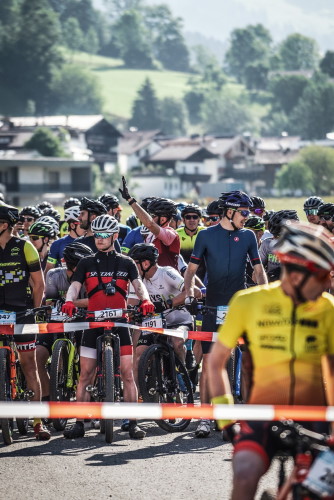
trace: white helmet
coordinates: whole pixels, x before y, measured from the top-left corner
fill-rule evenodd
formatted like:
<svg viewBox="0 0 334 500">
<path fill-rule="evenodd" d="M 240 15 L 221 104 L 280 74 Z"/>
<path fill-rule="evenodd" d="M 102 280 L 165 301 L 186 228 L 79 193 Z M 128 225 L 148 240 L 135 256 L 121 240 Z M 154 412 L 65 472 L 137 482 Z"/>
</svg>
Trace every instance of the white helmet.
<svg viewBox="0 0 334 500">
<path fill-rule="evenodd" d="M 44 215 L 40 217 L 39 217 L 36 222 L 43 222 L 49 224 L 53 228 L 55 235 L 58 235 L 59 231 L 59 225 L 58 223 L 53 217 Z"/>
<path fill-rule="evenodd" d="M 113 217 L 109 215 L 105 214 L 107 215 L 101 215 L 97 217 L 92 221 L 91 226 L 91 230 L 95 233 L 102 233 L 102 232 L 111 234 L 118 233 L 119 231 L 118 221 Z"/>
<path fill-rule="evenodd" d="M 287 221 L 283 228 L 281 235 L 274 247 L 274 251 L 277 255 L 281 263 L 286 264 L 292 264 L 297 266 L 306 268 L 313 273 L 317 273 L 321 270 L 331 271 L 334 267 L 334 245 L 332 239 L 332 235 L 323 227 L 319 225 L 314 225 L 303 223 L 294 223 Z"/>
<path fill-rule="evenodd" d="M 148 236 L 150 234 L 150 230 L 146 227 L 143 224 L 140 229 L 140 234 L 143 236 Z"/>
<path fill-rule="evenodd" d="M 73 221 L 75 222 L 79 222 L 80 208 L 78 205 L 74 205 L 76 206 L 72 206 L 64 210 L 64 218 L 65 222 Z"/>
</svg>

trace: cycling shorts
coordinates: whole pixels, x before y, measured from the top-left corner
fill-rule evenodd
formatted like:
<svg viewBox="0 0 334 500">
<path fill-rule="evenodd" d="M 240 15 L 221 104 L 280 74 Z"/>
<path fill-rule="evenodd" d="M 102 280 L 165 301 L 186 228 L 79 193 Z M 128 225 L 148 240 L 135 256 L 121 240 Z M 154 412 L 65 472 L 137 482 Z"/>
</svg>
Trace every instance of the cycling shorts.
<svg viewBox="0 0 334 500">
<path fill-rule="evenodd" d="M 92 358 L 96 358 L 96 352 L 97 338 L 104 333 L 104 328 L 94 328 L 89 330 L 85 330 L 82 337 L 81 345 L 80 356 Z M 130 333 L 129 329 L 126 327 L 118 327 L 112 329 L 112 333 L 118 335 L 120 340 L 120 356 L 128 355 L 132 355 L 133 351 L 132 339 Z"/>
<path fill-rule="evenodd" d="M 52 354 L 52 347 L 55 341 L 59 338 L 63 338 L 63 334 L 60 334 L 51 333 L 47 334 L 41 334 L 37 335 L 36 346 L 41 346 L 47 349 L 50 357 Z M 79 331 L 75 332 L 75 340 L 78 350 L 81 344 L 81 339 L 83 332 L 84 331 Z"/>
<path fill-rule="evenodd" d="M 36 348 L 36 334 L 25 334 L 23 335 L 13 335 L 13 339 L 16 345 L 17 351 L 22 352 L 34 351 Z M 34 324 L 34 317 L 31 316 L 21 319 L 18 314 L 16 321 L 17 324 Z"/>
<path fill-rule="evenodd" d="M 152 345 L 157 343 L 156 338 L 157 334 L 153 332 L 147 331 L 143 330 L 145 331 L 141 331 L 137 344 L 137 347 L 141 346 L 145 346 L 148 347 Z M 182 331 L 189 331 L 192 327 L 192 325 L 169 325 L 168 328 L 175 330 L 175 329 L 179 329 Z M 171 339 L 175 337 L 167 337 Z"/>
<path fill-rule="evenodd" d="M 203 315 L 202 324 L 202 331 L 209 332 L 216 332 L 217 330 L 218 325 L 216 323 L 216 315 L 214 314 L 206 314 L 208 315 Z M 203 354 L 207 354 L 210 352 L 213 345 L 213 342 L 205 341 L 201 341 L 202 350 Z"/>
</svg>

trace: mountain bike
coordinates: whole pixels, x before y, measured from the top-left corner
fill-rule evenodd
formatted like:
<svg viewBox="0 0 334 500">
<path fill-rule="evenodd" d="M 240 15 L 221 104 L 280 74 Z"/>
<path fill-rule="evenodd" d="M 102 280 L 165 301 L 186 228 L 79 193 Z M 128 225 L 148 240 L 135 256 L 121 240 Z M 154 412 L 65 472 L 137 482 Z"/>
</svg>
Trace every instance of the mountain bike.
<svg viewBox="0 0 334 500">
<path fill-rule="evenodd" d="M 179 358 L 175 352 L 167 336 L 158 334 L 154 334 L 154 344 L 147 348 L 140 359 L 138 367 L 138 379 L 140 392 L 144 402 L 153 403 L 179 403 L 190 404 L 194 402 L 193 390 L 189 375 L 184 363 Z M 156 423 L 164 430 L 168 432 L 184 431 L 190 423 L 190 419 L 167 419 L 165 420 L 156 420 Z M 166 326 L 164 313 L 161 313 L 164 327 Z M 150 319 L 145 325 L 154 327 L 154 324 L 150 325 Z"/>
</svg>

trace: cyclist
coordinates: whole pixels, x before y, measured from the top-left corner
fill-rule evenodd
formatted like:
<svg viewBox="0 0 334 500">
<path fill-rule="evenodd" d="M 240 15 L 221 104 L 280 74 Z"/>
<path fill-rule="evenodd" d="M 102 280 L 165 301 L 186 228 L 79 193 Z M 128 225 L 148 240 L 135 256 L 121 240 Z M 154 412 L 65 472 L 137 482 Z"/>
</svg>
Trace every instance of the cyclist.
<svg viewBox="0 0 334 500">
<path fill-rule="evenodd" d="M 80 208 L 78 205 L 74 205 L 74 206 L 66 208 L 64 211 L 64 221 L 68 226 L 69 234 L 60 238 L 52 243 L 47 261 L 45 273 L 56 266 L 57 267 L 61 265 L 61 261 L 63 254 L 63 252 L 67 245 L 73 242 L 77 238 L 81 237 L 86 231 L 80 227 L 79 217 L 80 215 Z"/>
<path fill-rule="evenodd" d="M 334 215 L 334 204 L 330 203 L 325 203 L 319 207 L 318 212 L 318 216 L 320 220 L 320 224 L 331 232 L 333 232 L 334 227 L 334 223 L 332 219 Z"/>
<path fill-rule="evenodd" d="M 264 233 L 265 228 L 265 224 L 262 218 L 258 216 L 253 215 L 248 218 L 245 224 L 245 228 L 250 229 L 254 234 L 256 238 L 258 247 L 260 247 L 261 243 L 261 239 Z M 253 267 L 247 258 L 246 277 L 247 283 L 247 287 L 256 285 L 255 284 L 252 278 L 253 276 Z"/>
<path fill-rule="evenodd" d="M 190 204 L 185 206 L 181 212 L 182 221 L 184 225 L 177 230 L 180 240 L 180 246 L 181 244 L 180 252 L 184 259 L 188 265 L 192 252 L 197 236 L 201 230 L 206 229 L 200 225 L 202 215 L 202 211 L 199 206 L 194 204 Z M 198 270 L 197 274 L 202 281 L 204 279 L 205 271 L 205 266 L 202 262 Z"/>
<path fill-rule="evenodd" d="M 68 244 L 64 250 L 63 257 L 66 264 L 66 268 L 60 267 L 52 269 L 47 273 L 46 277 L 45 298 L 47 302 L 51 301 L 55 305 L 59 299 L 64 299 L 70 285 L 72 277 L 78 263 L 82 258 L 93 254 L 93 251 L 85 245 L 74 241 Z M 52 334 L 45 334 L 37 335 L 36 348 L 36 355 L 39 375 L 41 383 L 42 395 L 42 400 L 46 401 L 49 400 L 49 385 L 50 377 L 46 365 L 48 359 L 52 352 L 52 346 L 56 336 Z M 74 301 L 75 307 L 87 307 L 88 301 L 85 297 L 85 291 L 83 288 L 80 293 L 80 298 Z"/>
<path fill-rule="evenodd" d="M 203 215 L 202 219 L 205 227 L 210 227 L 219 224 L 220 221 L 222 217 L 222 211 L 220 207 L 219 206 L 219 202 L 218 200 L 214 200 L 208 204 L 206 208 L 202 213 L 203 213 Z"/>
<path fill-rule="evenodd" d="M 264 199 L 258 196 L 252 196 L 251 199 L 251 205 L 250 210 L 251 214 L 256 216 L 263 217 L 263 216 L 266 212 L 265 208 L 265 204 Z"/>
<path fill-rule="evenodd" d="M 19 213 L 19 222 L 15 225 L 13 233 L 14 235 L 18 235 L 22 237 L 27 237 L 29 228 L 33 222 L 34 222 L 40 217 L 41 213 L 36 207 L 32 206 L 25 206 Z"/>
<path fill-rule="evenodd" d="M 281 268 L 279 260 L 277 256 L 273 251 L 273 248 L 282 229 L 282 224 L 287 220 L 293 220 L 298 221 L 299 219 L 296 210 L 281 210 L 275 213 L 269 220 L 268 227 L 272 237 L 265 239 L 262 243 L 260 249 L 260 255 L 261 261 L 266 271 L 268 277 L 268 281 L 272 282 L 279 279 Z"/>
<path fill-rule="evenodd" d="M 275 214 L 275 211 L 273 210 L 269 210 L 263 215 L 262 219 L 263 218 L 265 225 L 265 230 L 263 235 L 261 239 L 261 241 L 263 241 L 268 238 L 272 237 L 272 235 L 269 230 L 268 227 L 270 218 Z"/>
<path fill-rule="evenodd" d="M 28 234 L 30 242 L 34 245 L 39 254 L 42 270 L 45 270 L 50 249 L 50 246 L 56 235 L 53 227 L 47 223 L 38 220 L 32 224 L 29 229 Z"/>
<path fill-rule="evenodd" d="M 176 214 L 172 216 L 172 218 L 170 222 L 170 227 L 171 227 L 176 230 L 180 227 L 182 223 L 182 219 L 180 210 L 178 209 L 177 208 Z"/>
<path fill-rule="evenodd" d="M 141 230 L 142 226 L 138 222 L 138 220 L 134 214 L 133 216 L 137 222 L 137 225 L 133 228 L 132 229 L 125 238 L 123 242 L 122 247 L 121 249 L 123 254 L 128 254 L 129 250 L 137 243 L 141 243 L 144 242 L 143 235 L 142 237 Z M 153 197 L 148 197 L 143 199 L 141 203 L 141 207 L 146 211 L 149 204 L 153 199 L 156 199 Z"/>
<path fill-rule="evenodd" d="M 112 216 L 115 217 L 118 222 L 119 226 L 119 232 L 118 241 L 121 246 L 128 233 L 130 232 L 130 228 L 126 225 L 120 223 L 121 218 L 121 214 L 122 208 L 117 197 L 108 193 L 101 195 L 97 200 L 101 202 L 107 207 L 107 213 Z"/>
<path fill-rule="evenodd" d="M 220 328 L 218 340 L 214 346 L 209 358 L 209 373 L 210 393 L 214 404 L 231 404 L 232 400 L 225 370 L 231 351 L 240 335 L 245 335 L 252 358 L 253 372 L 253 383 L 249 403 L 264 405 L 334 405 L 334 298 L 325 291 L 330 286 L 330 275 L 334 261 L 334 250 L 330 235 L 322 226 L 288 221 L 276 244 L 275 249 L 282 265 L 281 281 L 239 292 L 232 298 L 224 325 Z M 268 470 L 277 446 L 270 434 L 268 422 L 241 422 L 241 428 L 234 440 L 233 470 L 234 474 L 232 499 L 254 499 L 259 478 Z M 218 425 L 222 428 L 230 422 L 219 420 Z M 322 425 L 318 423 L 311 423 L 319 432 Z M 327 369 L 322 374 L 322 359 L 327 356 L 323 361 Z M 239 314 L 244 310 L 248 314 Z"/>
<path fill-rule="evenodd" d="M 36 207 L 40 212 L 47 208 L 53 208 L 53 205 L 49 202 L 45 200 L 43 200 L 43 201 L 37 204 Z"/>
<path fill-rule="evenodd" d="M 303 208 L 307 218 L 308 222 L 315 224 L 319 224 L 320 223 L 320 219 L 318 215 L 318 211 L 320 207 L 324 204 L 324 202 L 320 197 L 316 196 L 311 196 L 305 200 Z"/>
<path fill-rule="evenodd" d="M 123 188 L 119 190 L 122 196 L 129 204 L 144 226 L 149 229 L 152 234 L 145 242 L 152 242 L 158 249 L 159 253 L 159 257 L 158 261 L 159 265 L 168 265 L 178 270 L 178 256 L 180 252 L 180 241 L 179 236 L 175 230 L 170 227 L 170 221 L 177 212 L 177 206 L 173 201 L 165 198 L 157 198 L 152 200 L 145 211 L 129 193 L 126 181 L 124 177 L 122 177 Z"/>
<path fill-rule="evenodd" d="M 222 321 L 221 315 L 224 311 L 230 299 L 236 291 L 245 288 L 245 275 L 247 256 L 249 257 L 254 269 L 254 275 L 257 283 L 266 283 L 267 279 L 260 260 L 255 236 L 251 231 L 244 229 L 245 223 L 250 214 L 251 201 L 247 194 L 241 191 L 233 191 L 221 194 L 220 205 L 223 211 L 223 216 L 219 224 L 200 232 L 197 237 L 193 253 L 185 275 L 186 303 L 195 314 L 197 307 L 194 295 L 194 278 L 201 260 L 205 260 L 207 272 L 206 306 L 217 306 L 217 315 L 203 315 L 202 330 L 214 332 Z M 212 343 L 202 341 L 203 358 L 200 385 L 200 397 L 202 403 L 209 403 L 209 396 L 207 382 L 207 372 L 208 356 Z M 207 437 L 210 433 L 210 422 L 206 420 L 201 420 L 195 433 L 196 437 Z"/>
<path fill-rule="evenodd" d="M 53 218 L 58 224 L 58 226 L 59 226 L 61 218 L 59 211 L 53 208 L 48 207 L 41 211 L 41 216 L 48 216 Z"/>
<path fill-rule="evenodd" d="M 66 296 L 66 301 L 62 308 L 63 312 L 71 316 L 76 309 L 73 301 L 77 299 L 82 286 L 85 285 L 88 298 L 88 311 L 94 311 L 109 308 L 126 309 L 127 292 L 130 281 L 133 285 L 137 296 L 141 302 L 140 307 L 144 315 L 154 313 L 154 306 L 149 299 L 147 291 L 139 277 L 138 270 L 132 259 L 114 251 L 114 243 L 118 235 L 118 221 L 108 214 L 96 217 L 92 222 L 91 227 L 98 251 L 95 255 L 86 257 L 80 261 L 73 276 L 71 284 Z M 86 390 L 87 386 L 94 383 L 96 367 L 96 340 L 99 334 L 103 334 L 103 328 L 96 328 L 84 333 L 80 353 L 80 378 L 77 390 L 77 401 L 90 401 L 90 395 Z M 124 402 L 137 402 L 138 397 L 133 375 L 133 361 L 132 342 L 129 329 L 125 327 L 114 329 L 120 338 L 121 372 L 124 388 Z M 84 436 L 84 426 L 82 420 L 78 420 L 71 428 L 64 431 L 64 436 L 71 439 Z M 129 428 L 130 438 L 141 439 L 145 437 L 145 432 L 140 429 L 136 420 L 131 420 Z M 126 324 L 126 317 L 124 313 L 122 321 Z"/>
<path fill-rule="evenodd" d="M 12 229 L 19 219 L 18 209 L 4 203 L 0 208 L 0 310 L 12 312 L 13 322 L 22 323 L 19 313 L 26 312 L 27 308 L 41 306 L 44 290 L 44 280 L 38 253 L 30 242 L 12 235 Z M 33 391 L 32 401 L 41 401 L 41 390 L 35 355 L 36 345 L 36 335 L 27 335 L 23 336 L 14 336 L 20 361 L 27 383 L 27 388 Z M 36 439 L 43 440 L 50 440 L 50 433 L 43 425 L 40 419 L 34 419 L 33 426 Z M 30 319 L 25 318 L 23 322 L 28 323 Z"/>
<path fill-rule="evenodd" d="M 80 206 L 80 202 L 78 198 L 73 197 L 69 197 L 71 198 L 65 200 L 63 204 L 63 208 L 65 212 L 68 208 L 70 208 L 76 206 Z M 59 224 L 60 230 L 60 236 L 61 238 L 67 235 L 69 230 L 68 229 L 68 225 L 66 221 L 65 220 L 61 220 Z"/>
</svg>

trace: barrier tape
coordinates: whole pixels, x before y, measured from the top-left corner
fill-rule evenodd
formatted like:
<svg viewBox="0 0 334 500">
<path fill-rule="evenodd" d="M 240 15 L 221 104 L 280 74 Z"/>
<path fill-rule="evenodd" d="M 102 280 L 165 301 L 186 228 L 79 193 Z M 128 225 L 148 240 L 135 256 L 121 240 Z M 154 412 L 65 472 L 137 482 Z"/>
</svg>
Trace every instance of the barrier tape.
<svg viewBox="0 0 334 500">
<path fill-rule="evenodd" d="M 176 329 L 168 329 L 134 325 L 125 323 L 111 322 L 78 322 L 76 323 L 51 323 L 27 324 L 0 324 L 1 331 L 0 334 L 5 335 L 23 335 L 55 333 L 67 333 L 80 330 L 85 330 L 102 327 L 106 328 L 121 327 L 127 327 L 134 330 L 138 330 L 151 331 L 155 333 L 181 338 L 185 341 L 189 339 L 214 342 L 217 340 L 218 332 L 184 331 Z"/>
<path fill-rule="evenodd" d="M 0 418 L 66 418 L 119 419 L 141 419 L 154 420 L 179 418 L 188 419 L 230 420 L 235 421 L 243 420 L 252 421 L 269 421 L 287 419 L 299 421 L 319 421 L 334 422 L 334 407 L 300 406 L 248 405 L 196 405 L 136 403 L 89 403 L 67 402 L 0 402 Z"/>
</svg>

